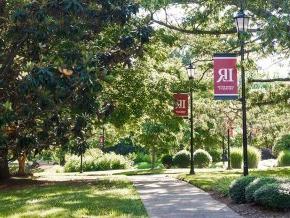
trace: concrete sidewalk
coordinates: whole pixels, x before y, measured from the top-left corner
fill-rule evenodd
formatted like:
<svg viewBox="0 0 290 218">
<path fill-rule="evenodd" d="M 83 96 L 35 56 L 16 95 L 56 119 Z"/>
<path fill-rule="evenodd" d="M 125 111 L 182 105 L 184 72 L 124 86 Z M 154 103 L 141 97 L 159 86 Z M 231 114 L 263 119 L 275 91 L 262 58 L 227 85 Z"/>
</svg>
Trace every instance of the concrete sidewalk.
<svg viewBox="0 0 290 218">
<path fill-rule="evenodd" d="M 191 185 L 173 178 L 171 178 L 165 175 L 146 175 L 144 176 L 135 176 L 129 177 L 137 189 L 148 213 L 149 217 L 154 218 L 164 218 L 162 217 L 171 218 L 186 218 L 190 217 L 197 218 L 236 218 L 241 217 L 232 210 L 227 205 L 215 200 L 207 193 Z"/>
</svg>

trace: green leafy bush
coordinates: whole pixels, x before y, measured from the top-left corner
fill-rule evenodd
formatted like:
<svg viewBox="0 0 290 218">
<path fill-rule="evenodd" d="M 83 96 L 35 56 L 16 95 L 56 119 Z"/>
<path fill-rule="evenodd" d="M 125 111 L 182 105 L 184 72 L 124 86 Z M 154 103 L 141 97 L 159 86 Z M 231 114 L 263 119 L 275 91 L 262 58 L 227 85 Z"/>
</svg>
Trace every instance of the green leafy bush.
<svg viewBox="0 0 290 218">
<path fill-rule="evenodd" d="M 232 148 L 231 151 L 230 155 L 231 167 L 235 169 L 240 169 L 242 166 L 242 162 L 243 158 L 242 149 L 240 148 Z"/>
<path fill-rule="evenodd" d="M 286 183 L 277 183 L 267 184 L 258 189 L 254 194 L 254 202 L 258 204 L 264 206 L 268 208 L 281 209 L 289 209 L 290 207 L 290 183 L 288 182 Z"/>
<path fill-rule="evenodd" d="M 212 162 L 214 163 L 222 161 L 222 149 L 210 149 L 212 150 L 208 150 L 208 152 L 211 156 L 212 158 Z"/>
<path fill-rule="evenodd" d="M 249 168 L 257 168 L 259 163 L 261 160 L 261 154 L 260 150 L 254 147 L 250 146 L 248 148 L 248 164 Z"/>
<path fill-rule="evenodd" d="M 281 152 L 285 150 L 289 150 L 290 152 L 290 133 L 289 135 L 287 134 L 288 135 L 283 135 L 278 139 L 273 147 L 273 153 L 276 158 L 279 154 Z"/>
<path fill-rule="evenodd" d="M 147 162 L 151 162 L 151 158 L 150 155 L 149 155 L 145 153 L 139 152 L 135 154 L 137 155 L 136 156 L 134 160 L 134 163 Z"/>
<path fill-rule="evenodd" d="M 204 168 L 209 167 L 212 162 L 212 158 L 208 152 L 202 149 L 199 149 L 194 152 L 194 164 L 199 168 Z"/>
<path fill-rule="evenodd" d="M 168 154 L 166 154 L 162 156 L 161 161 L 165 168 L 171 168 L 173 164 L 173 159 L 172 155 Z"/>
<path fill-rule="evenodd" d="M 282 167 L 286 166 L 290 166 L 290 151 L 283 151 L 279 153 L 278 158 L 278 166 Z"/>
<path fill-rule="evenodd" d="M 141 162 L 136 165 L 137 167 L 137 169 L 147 169 L 151 168 L 151 163 L 147 162 Z"/>
<path fill-rule="evenodd" d="M 189 166 L 190 162 L 190 153 L 188 151 L 184 150 L 178 152 L 174 155 L 173 160 L 174 165 L 180 168 L 185 168 Z"/>
<path fill-rule="evenodd" d="M 256 179 L 252 182 L 246 187 L 245 198 L 246 196 L 246 201 L 249 203 L 254 202 L 254 195 L 255 191 L 256 191 L 263 186 L 267 184 L 269 184 L 276 183 L 278 180 L 274 178 L 268 177 L 261 177 L 263 178 L 258 178 Z"/>
<path fill-rule="evenodd" d="M 132 166 L 132 162 L 127 158 L 121 155 L 118 155 L 114 153 L 106 153 L 100 156 L 97 155 L 96 157 L 92 156 L 92 154 L 99 154 L 98 152 L 94 151 L 92 152 L 94 153 L 85 153 L 84 157 L 83 158 L 83 170 L 86 171 L 94 171 L 107 170 L 122 169 L 126 169 Z M 80 157 L 73 155 L 69 157 L 68 156 L 65 166 L 64 165 L 65 172 L 76 172 L 80 171 Z"/>
<path fill-rule="evenodd" d="M 230 186 L 229 191 L 230 198 L 236 203 L 245 203 L 246 201 L 245 194 L 245 190 L 248 185 L 256 179 L 256 177 L 252 176 L 247 176 L 245 177 L 241 177 L 233 181 Z"/>
</svg>

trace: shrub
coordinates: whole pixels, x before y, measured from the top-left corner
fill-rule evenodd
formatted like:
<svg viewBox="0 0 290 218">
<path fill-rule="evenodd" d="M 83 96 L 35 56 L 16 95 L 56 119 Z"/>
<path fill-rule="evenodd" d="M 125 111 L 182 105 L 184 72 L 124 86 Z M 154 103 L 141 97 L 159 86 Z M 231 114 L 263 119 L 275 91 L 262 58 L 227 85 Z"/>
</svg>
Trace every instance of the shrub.
<svg viewBox="0 0 290 218">
<path fill-rule="evenodd" d="M 267 148 L 262 148 L 261 151 L 261 156 L 262 160 L 274 159 L 274 156 L 271 149 Z"/>
<path fill-rule="evenodd" d="M 257 168 L 259 163 L 261 160 L 261 153 L 257 148 L 250 146 L 248 148 L 248 164 L 249 168 Z"/>
<path fill-rule="evenodd" d="M 288 150 L 290 150 L 290 135 L 282 135 L 277 141 L 273 147 L 273 153 L 275 157 L 277 157 L 281 151 Z"/>
<path fill-rule="evenodd" d="M 107 170 L 120 169 L 124 169 L 129 168 L 132 164 L 132 162 L 127 158 L 121 155 L 118 155 L 114 153 L 106 153 L 100 156 L 94 157 L 86 153 L 83 158 L 83 170 L 86 171 L 92 171 Z M 66 173 L 67 172 L 76 172 L 80 171 L 80 157 L 73 155 L 68 158 L 66 163 L 64 167 Z"/>
<path fill-rule="evenodd" d="M 243 155 L 242 154 L 242 149 L 240 148 L 232 148 L 231 151 L 230 155 L 231 167 L 235 169 L 240 169 L 242 166 Z"/>
<path fill-rule="evenodd" d="M 134 163 L 147 162 L 151 162 L 151 158 L 150 155 L 146 154 L 147 153 L 138 152 L 137 154 L 136 152 L 136 157 L 134 161 Z"/>
<path fill-rule="evenodd" d="M 245 190 L 248 185 L 257 178 L 252 176 L 251 176 L 247 176 L 245 177 L 241 177 L 233 181 L 230 186 L 229 191 L 230 198 L 236 203 L 245 203 L 246 201 L 245 194 Z"/>
<path fill-rule="evenodd" d="M 141 162 L 137 164 L 137 169 L 147 169 L 151 168 L 151 163 L 147 162 Z"/>
<path fill-rule="evenodd" d="M 278 160 L 278 166 L 282 167 L 286 166 L 290 166 L 290 151 L 283 151 L 279 153 Z"/>
<path fill-rule="evenodd" d="M 188 151 L 184 150 L 178 152 L 174 155 L 173 160 L 174 165 L 176 165 L 178 167 L 183 168 L 188 167 L 188 166 L 190 163 L 190 153 Z"/>
<path fill-rule="evenodd" d="M 208 152 L 212 158 L 212 162 L 214 162 L 214 163 L 222 161 L 222 153 L 223 155 L 222 149 L 211 149 L 213 150 L 209 150 Z"/>
<path fill-rule="evenodd" d="M 255 203 L 256 203 L 269 208 L 280 209 L 289 209 L 290 207 L 290 184 L 289 182 L 287 183 L 277 183 L 267 184 L 263 186 L 254 193 L 254 199 Z"/>
<path fill-rule="evenodd" d="M 208 152 L 204 150 L 200 149 L 199 149 L 194 152 L 194 163 L 198 168 L 202 168 L 209 167 L 209 166 L 212 162 L 212 158 Z"/>
<path fill-rule="evenodd" d="M 165 168 L 171 168 L 173 164 L 173 159 L 172 155 L 166 154 L 167 155 L 163 155 L 161 159 L 161 161 Z"/>
<path fill-rule="evenodd" d="M 277 182 L 278 180 L 274 178 L 268 177 L 261 177 L 263 178 L 258 178 L 256 179 L 247 186 L 245 192 L 245 197 L 247 202 L 249 203 L 254 202 L 254 195 L 255 191 L 256 191 L 263 186 L 267 184 L 271 184 Z"/>
</svg>

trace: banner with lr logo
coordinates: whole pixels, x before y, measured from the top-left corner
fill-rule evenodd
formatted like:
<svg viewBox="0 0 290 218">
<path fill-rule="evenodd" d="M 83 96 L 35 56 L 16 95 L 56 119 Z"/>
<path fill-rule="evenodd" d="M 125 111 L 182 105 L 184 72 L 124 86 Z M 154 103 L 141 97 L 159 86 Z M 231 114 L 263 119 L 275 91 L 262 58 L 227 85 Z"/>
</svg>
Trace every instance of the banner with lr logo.
<svg viewBox="0 0 290 218">
<path fill-rule="evenodd" d="M 177 93 L 175 94 L 174 95 L 174 112 L 176 116 L 181 117 L 188 117 L 188 115 L 189 97 L 187 93 Z"/>
<path fill-rule="evenodd" d="M 236 54 L 215 54 L 213 59 L 214 61 L 214 98 L 217 100 L 234 100 L 238 99 L 239 96 L 238 91 L 237 58 Z"/>
</svg>

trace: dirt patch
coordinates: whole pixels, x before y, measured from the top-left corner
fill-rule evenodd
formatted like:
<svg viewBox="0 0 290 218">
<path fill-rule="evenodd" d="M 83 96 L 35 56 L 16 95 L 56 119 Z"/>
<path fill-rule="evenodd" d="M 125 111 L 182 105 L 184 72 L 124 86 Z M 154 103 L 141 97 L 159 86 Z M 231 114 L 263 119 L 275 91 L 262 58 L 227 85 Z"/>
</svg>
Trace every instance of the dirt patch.
<svg viewBox="0 0 290 218">
<path fill-rule="evenodd" d="M 215 193 L 210 193 L 213 198 L 224 203 L 225 204 L 237 213 L 242 216 L 246 218 L 289 218 L 290 216 L 290 212 L 289 210 L 285 211 L 275 211 L 268 209 L 266 209 L 257 205 L 253 204 L 236 204 L 231 201 L 228 197 L 223 197 Z"/>
</svg>

